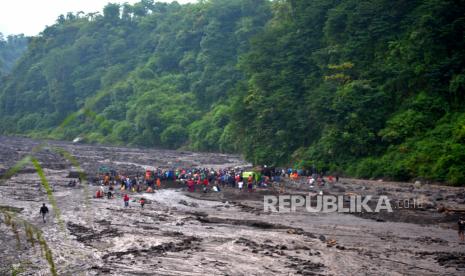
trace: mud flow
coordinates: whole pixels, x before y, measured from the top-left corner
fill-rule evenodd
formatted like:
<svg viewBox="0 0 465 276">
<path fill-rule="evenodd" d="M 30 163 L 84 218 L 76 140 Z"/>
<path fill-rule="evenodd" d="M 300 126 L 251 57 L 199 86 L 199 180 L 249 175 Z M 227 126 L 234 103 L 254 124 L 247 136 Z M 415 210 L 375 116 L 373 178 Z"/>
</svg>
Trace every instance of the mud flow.
<svg viewBox="0 0 465 276">
<path fill-rule="evenodd" d="M 310 192 L 331 195 L 389 196 L 393 206 L 408 199 L 422 199 L 422 208 L 395 208 L 393 212 L 345 214 L 341 213 L 309 213 L 303 208 L 291 213 L 276 213 L 264 212 L 263 199 L 265 195 L 277 195 L 277 190 L 270 188 L 260 188 L 250 193 L 227 187 L 218 192 L 188 192 L 184 185 L 166 181 L 153 193 L 129 192 L 129 207 L 124 207 L 123 192 L 116 188 L 113 198 L 93 198 L 98 189 L 99 169 L 104 167 L 128 174 L 143 174 L 146 168 L 194 167 L 217 168 L 249 167 L 239 156 L 233 155 L 70 144 L 63 142 L 50 142 L 33 153 L 33 149 L 43 142 L 26 139 L 2 137 L 0 141 L 0 173 L 6 178 L 0 182 L 0 244 L 0 275 L 50 275 L 50 264 L 37 242 L 33 245 L 21 222 L 26 221 L 41 230 L 52 255 L 54 265 L 58 275 L 465 275 L 465 244 L 459 241 L 457 233 L 457 220 L 465 206 L 465 189 L 432 185 L 343 179 L 335 183 L 311 189 L 305 180 L 290 181 L 284 178 L 285 194 L 306 195 Z M 31 152 L 38 160 L 52 189 L 57 205 L 54 209 L 35 169 L 30 162 L 7 178 L 8 170 Z M 55 147 L 63 148 L 73 156 L 90 181 L 72 186 L 67 184 L 79 177 L 79 169 L 56 151 Z M 39 210 L 45 202 L 50 211 L 43 223 Z M 13 228 L 5 213 L 18 223 Z M 146 203 L 142 209 L 139 200 L 143 197 Z"/>
</svg>

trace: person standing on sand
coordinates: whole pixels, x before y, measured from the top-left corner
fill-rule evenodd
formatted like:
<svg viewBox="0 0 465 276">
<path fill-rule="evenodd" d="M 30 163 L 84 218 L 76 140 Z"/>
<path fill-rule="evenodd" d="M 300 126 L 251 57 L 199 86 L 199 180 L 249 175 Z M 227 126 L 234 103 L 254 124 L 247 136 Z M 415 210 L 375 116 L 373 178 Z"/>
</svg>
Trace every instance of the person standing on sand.
<svg viewBox="0 0 465 276">
<path fill-rule="evenodd" d="M 123 198 L 124 202 L 124 204 L 125 208 L 129 207 L 129 197 L 126 193 Z"/>
<path fill-rule="evenodd" d="M 465 218 L 461 217 L 460 216 L 458 223 L 458 233 L 460 241 L 465 241 L 465 235 L 464 237 L 465 227 Z"/>
<path fill-rule="evenodd" d="M 40 212 L 42 216 L 44 224 L 45 223 L 46 223 L 45 217 L 46 215 L 49 211 L 44 202 L 43 205 L 40 209 Z"/>
<path fill-rule="evenodd" d="M 156 181 L 157 189 L 159 190 L 161 187 L 161 181 L 159 177 L 157 177 Z"/>
<path fill-rule="evenodd" d="M 191 177 L 187 182 L 187 184 L 189 192 L 194 192 L 195 190 L 195 184 L 193 179 Z"/>
<path fill-rule="evenodd" d="M 253 176 L 251 173 L 248 177 L 247 181 L 248 187 L 248 191 L 251 192 L 253 191 Z"/>
<path fill-rule="evenodd" d="M 243 188 L 243 183 L 244 185 L 243 181 L 239 181 L 238 184 L 238 188 L 241 192 Z"/>
<path fill-rule="evenodd" d="M 209 182 L 207 178 L 206 177 L 202 180 L 203 190 L 205 192 L 209 191 L 208 190 Z"/>
</svg>

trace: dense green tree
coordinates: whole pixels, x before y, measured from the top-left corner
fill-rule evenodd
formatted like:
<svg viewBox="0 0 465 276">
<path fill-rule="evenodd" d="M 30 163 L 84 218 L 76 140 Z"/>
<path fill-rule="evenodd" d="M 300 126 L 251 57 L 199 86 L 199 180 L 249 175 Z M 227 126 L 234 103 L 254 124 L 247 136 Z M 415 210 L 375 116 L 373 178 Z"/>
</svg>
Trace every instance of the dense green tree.
<svg viewBox="0 0 465 276">
<path fill-rule="evenodd" d="M 13 66 L 21 51 L 9 46 L 24 43 L 24 38 L 0 40 L 0 68 L 5 76 L 0 84 L 0 133 L 71 139 L 79 135 L 91 142 L 184 148 L 206 151 L 240 152 L 253 163 L 335 170 L 359 177 L 382 177 L 405 180 L 416 178 L 459 184 L 465 184 L 465 122 L 464 118 L 465 82 L 465 3 L 455 0 L 377 0 L 367 1 L 345 0 L 207 0 L 192 4 L 165 3 L 143 0 L 132 5 L 108 3 L 103 10 L 103 15 L 74 13 L 59 16 L 55 24 L 46 28 L 39 36 L 31 38 L 25 55 Z"/>
<path fill-rule="evenodd" d="M 11 71 L 16 62 L 21 56 L 23 54 L 27 47 L 28 42 L 28 38 L 23 35 L 10 35 L 5 38 L 3 34 L 0 31 L 0 76 L 5 75 Z"/>
</svg>

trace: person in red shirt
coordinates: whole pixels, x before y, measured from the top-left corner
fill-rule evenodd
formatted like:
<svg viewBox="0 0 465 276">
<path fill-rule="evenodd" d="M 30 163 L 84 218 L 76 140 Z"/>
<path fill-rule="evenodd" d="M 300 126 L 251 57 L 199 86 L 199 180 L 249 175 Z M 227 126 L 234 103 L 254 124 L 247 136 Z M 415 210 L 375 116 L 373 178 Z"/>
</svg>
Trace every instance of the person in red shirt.
<svg viewBox="0 0 465 276">
<path fill-rule="evenodd" d="M 124 202 L 124 206 L 127 207 L 129 207 L 129 197 L 126 193 L 123 198 Z"/>
<path fill-rule="evenodd" d="M 195 190 L 195 184 L 193 179 L 189 179 L 187 182 L 187 187 L 188 185 L 189 192 L 194 192 Z"/>
</svg>

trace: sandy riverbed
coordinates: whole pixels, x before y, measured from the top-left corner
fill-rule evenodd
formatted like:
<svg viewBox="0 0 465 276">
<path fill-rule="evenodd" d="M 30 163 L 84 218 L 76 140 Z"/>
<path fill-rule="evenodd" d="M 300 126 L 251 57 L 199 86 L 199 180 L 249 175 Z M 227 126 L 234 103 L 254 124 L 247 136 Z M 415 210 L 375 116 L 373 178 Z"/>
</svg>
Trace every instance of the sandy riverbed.
<svg viewBox="0 0 465 276">
<path fill-rule="evenodd" d="M 44 168 L 48 179 L 53 185 L 63 224 L 58 222 L 52 210 L 47 223 L 43 224 L 38 212 L 42 202 L 48 202 L 46 194 L 40 187 L 40 180 L 30 165 L 0 185 L 1 206 L 18 208 L 9 210 L 18 218 L 26 220 L 41 229 L 50 248 L 59 275 L 462 275 L 465 271 L 465 245 L 458 242 L 455 226 L 457 215 L 436 212 L 440 204 L 453 208 L 464 208 L 465 193 L 463 188 L 342 179 L 340 183 L 321 188 L 327 194 L 356 193 L 362 195 L 386 195 L 394 199 L 421 198 L 427 203 L 423 209 L 395 210 L 390 214 L 367 214 L 309 213 L 302 210 L 287 214 L 263 213 L 263 195 L 273 193 L 265 188 L 251 195 L 228 189 L 216 194 L 190 193 L 165 182 L 165 188 L 153 194 L 130 194 L 131 199 L 136 200 L 142 196 L 150 200 L 143 210 L 136 202 L 131 202 L 129 208 L 124 208 L 120 194 L 114 199 L 95 199 L 91 197 L 97 187 L 88 185 L 71 188 L 66 186 L 68 173 L 77 169 L 50 149 L 57 145 L 75 155 L 84 170 L 91 175 L 102 165 L 128 171 L 141 170 L 147 166 L 213 166 L 230 167 L 247 165 L 239 156 L 142 149 L 78 145 L 60 142 L 51 142 L 48 146 L 35 154 Z M 19 227 L 20 247 L 10 226 L 4 225 L 4 219 L 0 214 L 0 240 L 2 247 L 0 266 L 5 268 L 0 273 L 9 273 L 13 264 L 21 264 L 22 275 L 49 275 L 49 265 L 37 245 L 32 247 Z M 0 171 L 4 172 L 32 150 L 39 142 L 26 139 L 0 138 Z M 294 194 L 306 194 L 309 188 L 304 185 L 297 186 L 289 182 L 287 192 Z"/>
</svg>

